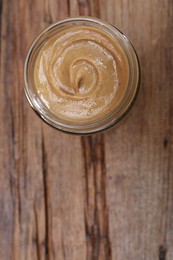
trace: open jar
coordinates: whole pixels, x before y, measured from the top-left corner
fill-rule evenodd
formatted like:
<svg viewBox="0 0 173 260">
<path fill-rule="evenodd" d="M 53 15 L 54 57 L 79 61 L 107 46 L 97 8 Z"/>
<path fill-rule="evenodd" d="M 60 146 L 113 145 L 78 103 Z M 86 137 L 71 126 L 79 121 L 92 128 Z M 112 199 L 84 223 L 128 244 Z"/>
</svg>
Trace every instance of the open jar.
<svg viewBox="0 0 173 260">
<path fill-rule="evenodd" d="M 116 28 L 110 24 L 99 19 L 88 17 L 77 17 L 64 20 L 52 25 L 43 31 L 36 39 L 30 48 L 26 58 L 24 70 L 25 92 L 27 98 L 32 108 L 36 111 L 39 116 L 52 126 L 67 133 L 80 134 L 90 134 L 102 131 L 118 123 L 128 112 L 132 106 L 136 98 L 139 88 L 140 72 L 139 63 L 136 52 L 127 38 Z"/>
</svg>

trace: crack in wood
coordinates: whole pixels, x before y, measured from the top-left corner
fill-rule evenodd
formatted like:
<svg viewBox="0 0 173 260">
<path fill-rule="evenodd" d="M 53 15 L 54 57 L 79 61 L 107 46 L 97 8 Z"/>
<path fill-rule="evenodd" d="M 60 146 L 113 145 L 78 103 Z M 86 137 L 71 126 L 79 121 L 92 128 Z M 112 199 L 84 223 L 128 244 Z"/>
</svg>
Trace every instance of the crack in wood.
<svg viewBox="0 0 173 260">
<path fill-rule="evenodd" d="M 67 0 L 67 6 L 68 14 L 70 17 L 70 0 Z"/>
<path fill-rule="evenodd" d="M 88 0 L 77 0 L 79 7 L 79 14 L 81 15 L 85 15 L 83 16 L 87 15 L 90 15 L 90 11 L 89 4 Z"/>
<path fill-rule="evenodd" d="M 77 0 L 79 5 L 79 8 L 86 8 L 88 3 L 86 0 Z"/>
<path fill-rule="evenodd" d="M 97 17 L 100 17 L 100 0 L 95 0 L 95 13 Z"/>
<path fill-rule="evenodd" d="M 166 136 L 163 141 L 164 148 L 166 149 L 168 145 L 168 140 Z"/>
<path fill-rule="evenodd" d="M 94 16 L 99 18 L 100 16 L 100 0 L 87 0 L 88 3 L 89 15 Z"/>
<path fill-rule="evenodd" d="M 166 256 L 167 252 L 166 246 L 165 248 L 162 244 L 159 248 L 159 260 L 166 260 Z"/>
<path fill-rule="evenodd" d="M 48 260 L 49 260 L 49 217 L 48 202 L 48 198 L 47 181 L 47 157 L 45 148 L 44 137 L 42 132 L 42 164 L 43 182 L 44 194 L 45 212 L 45 259 Z"/>
<path fill-rule="evenodd" d="M 36 240 L 35 238 L 36 247 L 37 259 L 40 260 L 41 260 L 40 254 L 39 243 L 39 231 L 38 224 L 38 220 L 36 206 L 34 203 L 34 215 L 35 219 L 36 231 Z"/>
<path fill-rule="evenodd" d="M 108 214 L 108 209 L 106 203 L 106 170 L 104 148 L 104 136 L 102 133 L 101 135 L 86 137 L 81 137 L 81 142 L 84 161 L 85 181 L 85 197 L 86 195 L 85 202 L 86 202 L 85 209 L 85 224 L 87 247 L 87 259 L 91 259 L 95 260 L 100 259 L 111 260 L 111 245 L 109 237 Z"/>
<path fill-rule="evenodd" d="M 63 234 L 62 237 L 61 241 L 62 247 L 62 249 L 64 260 L 66 260 L 66 252 L 65 248 Z"/>
<path fill-rule="evenodd" d="M 13 112 L 11 103 L 9 101 L 9 109 L 11 128 L 10 126 L 11 132 L 11 137 L 9 140 L 11 139 L 12 142 L 9 144 L 11 156 L 12 159 L 13 157 L 13 166 L 10 170 L 9 182 L 11 197 L 13 201 L 13 203 L 16 203 L 14 193 L 14 188 L 16 185 L 17 191 L 18 203 L 17 203 L 19 218 L 19 223 L 21 223 L 21 202 L 20 185 L 20 169 L 17 169 L 17 163 L 15 159 L 15 130 L 14 117 L 15 119 Z M 16 176 L 13 176 L 15 171 L 16 172 L 18 173 L 18 179 L 16 179 Z M 9 99 L 8 94 L 6 95 L 7 99 Z M 12 162 L 11 163 L 12 165 Z"/>
<path fill-rule="evenodd" d="M 45 3 L 45 12 L 43 13 L 45 13 L 44 17 L 44 21 L 45 23 L 50 25 L 51 24 L 53 23 L 53 19 L 51 14 L 50 5 L 50 1 L 48 0 L 49 1 L 46 0 Z"/>
<path fill-rule="evenodd" d="M 87 15 L 91 16 L 100 17 L 100 0 L 93 0 L 95 1 L 87 0 L 77 0 L 79 8 L 79 13 L 80 15 L 89 16 Z"/>
</svg>

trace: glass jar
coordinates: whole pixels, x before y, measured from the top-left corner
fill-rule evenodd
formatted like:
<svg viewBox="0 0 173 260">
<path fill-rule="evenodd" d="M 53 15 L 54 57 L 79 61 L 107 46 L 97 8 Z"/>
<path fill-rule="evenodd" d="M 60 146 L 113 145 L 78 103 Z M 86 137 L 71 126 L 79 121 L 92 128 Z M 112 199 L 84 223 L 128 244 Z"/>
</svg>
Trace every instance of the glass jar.
<svg viewBox="0 0 173 260">
<path fill-rule="evenodd" d="M 39 116 L 49 124 L 54 127 L 60 130 L 68 133 L 79 134 L 90 134 L 102 131 L 116 124 L 127 114 L 134 103 L 139 89 L 140 73 L 139 61 L 138 60 L 137 55 L 132 45 L 123 33 L 116 28 L 112 25 L 106 22 L 99 19 L 88 17 L 76 17 L 74 18 L 70 18 L 56 23 L 52 25 L 43 31 L 36 39 L 31 46 L 28 53 L 26 58 L 24 70 L 25 92 L 27 98 L 32 108 L 36 111 Z M 93 122 L 75 122 L 66 120 L 58 117 L 58 116 L 51 112 L 49 108 L 42 101 L 39 96 L 34 82 L 34 71 L 36 59 L 41 48 L 46 42 L 50 37 L 55 36 L 57 32 L 62 31 L 66 29 L 74 28 L 74 26 L 89 26 L 103 31 L 115 39 L 119 46 L 123 51 L 128 63 L 129 69 L 129 78 L 127 87 L 124 95 L 120 103 L 113 111 L 102 118 L 97 119 Z"/>
</svg>

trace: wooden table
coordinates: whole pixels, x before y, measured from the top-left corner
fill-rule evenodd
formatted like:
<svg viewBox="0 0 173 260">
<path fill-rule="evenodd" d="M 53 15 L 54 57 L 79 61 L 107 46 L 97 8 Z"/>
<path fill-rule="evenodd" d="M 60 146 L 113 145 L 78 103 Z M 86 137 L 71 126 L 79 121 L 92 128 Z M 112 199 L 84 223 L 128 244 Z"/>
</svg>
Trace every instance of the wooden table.
<svg viewBox="0 0 173 260">
<path fill-rule="evenodd" d="M 173 260 L 173 98 L 173 0 L 167 0 L 17 0 L 1 0 L 1 70 L 0 115 L 1 119 L 0 130 L 0 260 L 100 260 Z M 89 15 L 103 18 L 118 27 L 129 37 L 136 47 L 141 62 L 142 72 L 141 89 L 136 103 L 131 113 L 122 124 L 109 130 L 103 134 L 94 135 L 89 137 L 82 137 L 67 135 L 53 129 L 40 120 L 31 109 L 25 97 L 23 87 L 23 65 L 27 51 L 32 41 L 41 30 L 50 24 L 64 18 L 79 15 Z"/>
</svg>

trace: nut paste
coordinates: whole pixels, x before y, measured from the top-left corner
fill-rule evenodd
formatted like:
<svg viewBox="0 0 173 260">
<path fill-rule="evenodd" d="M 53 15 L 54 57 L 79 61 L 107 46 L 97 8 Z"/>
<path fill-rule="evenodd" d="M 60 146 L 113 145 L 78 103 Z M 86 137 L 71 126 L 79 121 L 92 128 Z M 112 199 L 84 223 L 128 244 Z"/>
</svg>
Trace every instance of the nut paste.
<svg viewBox="0 0 173 260">
<path fill-rule="evenodd" d="M 87 26 L 76 27 L 60 32 L 48 39 L 46 43 L 41 47 L 38 55 L 36 61 L 34 73 L 34 80 L 38 95 L 42 101 L 52 113 L 65 120 L 83 122 L 99 120 L 113 111 L 120 103 L 125 93 L 127 87 L 129 76 L 129 69 L 127 60 L 123 50 L 119 47 L 118 42 L 113 39 L 112 36 L 105 33 L 99 29 L 95 29 Z"/>
</svg>

